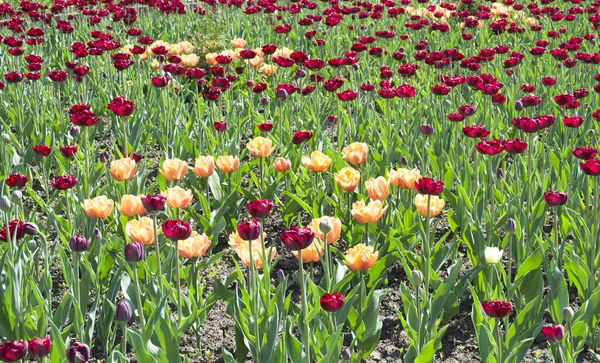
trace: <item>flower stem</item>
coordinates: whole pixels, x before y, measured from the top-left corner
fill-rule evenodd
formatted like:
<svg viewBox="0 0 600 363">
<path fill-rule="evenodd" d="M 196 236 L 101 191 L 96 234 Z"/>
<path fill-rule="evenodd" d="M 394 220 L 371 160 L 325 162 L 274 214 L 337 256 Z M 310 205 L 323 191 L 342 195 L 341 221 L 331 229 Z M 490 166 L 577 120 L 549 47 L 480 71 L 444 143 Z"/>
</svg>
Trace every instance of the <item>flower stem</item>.
<svg viewBox="0 0 600 363">
<path fill-rule="evenodd" d="M 158 236 L 157 225 L 157 212 L 153 213 L 153 221 L 154 237 L 156 248 L 157 267 L 157 271 L 159 290 L 162 291 L 162 272 L 161 268 L 160 251 L 160 245 Z"/>
<path fill-rule="evenodd" d="M 500 320 L 499 318 L 495 318 L 495 328 L 497 335 L 497 344 L 498 362 L 503 362 L 502 358 L 503 350 L 502 336 L 500 328 Z"/>
<path fill-rule="evenodd" d="M 140 321 L 140 325 L 142 334 L 143 337 L 145 333 L 145 320 L 144 315 L 143 304 L 141 298 L 141 288 L 137 271 L 137 265 L 136 263 L 132 263 L 132 268 L 134 277 L 134 281 L 136 288 L 136 296 L 138 308 L 138 312 Z"/>
<path fill-rule="evenodd" d="M 122 333 L 121 352 L 124 357 L 126 357 L 126 353 L 127 337 L 127 326 L 125 322 L 123 322 L 121 323 Z"/>
<path fill-rule="evenodd" d="M 307 339 L 304 343 L 306 359 L 306 363 L 311 363 L 310 355 L 311 351 L 310 342 L 310 336 L 309 325 L 307 321 L 308 313 L 307 299 L 306 286 L 304 277 L 304 273 L 302 257 L 302 250 L 298 250 L 299 271 L 299 275 L 301 288 L 302 304 L 302 316 L 304 324 L 304 339 Z"/>
<path fill-rule="evenodd" d="M 84 191 L 87 199 L 90 195 L 89 185 L 90 180 L 89 154 L 90 152 L 89 148 L 89 144 L 88 127 L 83 127 L 84 149 L 85 147 L 84 154 L 84 163 L 85 167 L 84 176 Z"/>
<path fill-rule="evenodd" d="M 174 252 L 174 256 L 176 272 L 176 279 L 177 295 L 178 317 L 178 329 L 181 324 L 183 312 L 182 309 L 181 288 L 180 279 L 180 271 L 178 247 L 179 245 L 179 240 L 178 240 L 175 247 L 176 249 Z M 178 338 L 179 336 L 179 331 L 178 333 Z"/>
</svg>

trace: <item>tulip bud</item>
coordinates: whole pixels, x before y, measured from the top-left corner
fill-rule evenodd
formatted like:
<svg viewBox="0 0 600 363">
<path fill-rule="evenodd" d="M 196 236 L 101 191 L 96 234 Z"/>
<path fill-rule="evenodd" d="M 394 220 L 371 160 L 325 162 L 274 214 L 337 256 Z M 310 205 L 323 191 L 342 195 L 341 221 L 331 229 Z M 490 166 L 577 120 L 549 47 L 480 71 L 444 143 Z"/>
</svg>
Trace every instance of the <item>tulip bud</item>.
<svg viewBox="0 0 600 363">
<path fill-rule="evenodd" d="M 573 320 L 575 312 L 574 311 L 571 307 L 568 306 L 563 309 L 563 313 L 564 319 L 567 323 L 569 323 Z"/>
<path fill-rule="evenodd" d="M 336 115 L 330 115 L 328 116 L 327 117 L 327 121 L 331 124 L 337 124 L 338 118 Z"/>
<path fill-rule="evenodd" d="M 302 78 L 306 76 L 306 71 L 302 70 L 303 69 L 299 69 L 295 72 L 295 76 L 298 78 Z"/>
<path fill-rule="evenodd" d="M 504 174 L 503 176 L 503 172 L 502 168 L 497 168 L 496 172 L 496 176 L 499 178 L 503 178 Z"/>
<path fill-rule="evenodd" d="M 419 132 L 425 136 L 430 136 L 433 132 L 434 130 L 432 125 L 426 124 L 424 124 L 419 127 Z"/>
<path fill-rule="evenodd" d="M 110 155 L 107 150 L 103 152 L 98 154 L 99 161 L 102 163 L 104 163 L 109 160 L 110 156 Z"/>
<path fill-rule="evenodd" d="M 9 211 L 11 207 L 11 203 L 9 198 L 5 195 L 4 194 L 1 198 L 0 196 L 0 210 L 7 212 Z"/>
<path fill-rule="evenodd" d="M 588 129 L 588 134 L 589 136 L 593 136 L 595 135 L 595 131 L 594 129 L 590 129 L 589 131 Z"/>
<path fill-rule="evenodd" d="M 351 359 L 351 353 L 348 347 L 344 347 L 341 354 L 343 360 L 348 361 Z"/>
<path fill-rule="evenodd" d="M 516 223 L 514 219 L 512 218 L 508 218 L 507 225 L 507 227 L 506 228 L 508 233 L 514 233 L 516 230 Z"/>
<path fill-rule="evenodd" d="M 23 196 L 21 191 L 17 189 L 12 192 L 11 197 L 12 201 L 16 203 L 21 201 L 21 200 Z"/>
<path fill-rule="evenodd" d="M 285 279 L 285 274 L 283 270 L 282 269 L 278 269 L 277 272 L 277 279 L 280 283 L 281 282 Z"/>
<path fill-rule="evenodd" d="M 97 227 L 95 227 L 91 237 L 92 242 L 93 241 L 98 241 L 102 240 L 102 235 L 100 231 Z"/>
<path fill-rule="evenodd" d="M 421 272 L 417 270 L 413 270 L 412 275 L 413 283 L 415 284 L 415 288 L 416 287 L 420 286 L 423 282 L 423 276 Z"/>
<path fill-rule="evenodd" d="M 23 226 L 23 232 L 28 235 L 34 235 L 38 233 L 39 231 L 39 229 L 37 225 L 31 222 L 26 222 Z"/>
<path fill-rule="evenodd" d="M 404 136 L 403 132 L 402 130 L 398 130 L 397 135 L 401 138 L 405 137 Z"/>
<path fill-rule="evenodd" d="M 70 247 L 73 252 L 82 252 L 87 251 L 89 247 L 91 242 L 83 236 L 78 234 L 74 234 L 72 238 L 70 239 L 69 244 Z"/>
<path fill-rule="evenodd" d="M 31 239 L 27 242 L 27 246 L 30 251 L 34 251 L 36 249 L 37 245 L 36 241 L 32 239 Z"/>
<path fill-rule="evenodd" d="M 132 317 L 133 314 L 131 305 L 125 300 L 122 300 L 117 304 L 116 309 L 116 318 L 121 322 L 127 323 Z"/>
<path fill-rule="evenodd" d="M 523 108 L 523 104 L 520 99 L 519 101 L 516 102 L 514 107 L 517 112 L 520 112 Z"/>
<path fill-rule="evenodd" d="M 124 251 L 125 259 L 129 262 L 138 262 L 144 259 L 145 255 L 144 245 L 140 242 L 133 242 L 125 245 Z"/>
<path fill-rule="evenodd" d="M 269 104 L 269 98 L 267 97 L 263 97 L 261 98 L 261 102 L 264 106 L 265 105 Z"/>
<path fill-rule="evenodd" d="M 288 92 L 284 89 L 277 89 L 275 93 L 276 98 L 283 101 L 284 100 L 288 97 Z"/>
<path fill-rule="evenodd" d="M 331 221 L 328 219 L 323 219 L 319 224 L 319 230 L 325 234 L 327 234 L 331 231 L 333 227 Z"/>
<path fill-rule="evenodd" d="M 74 125 L 70 127 L 69 131 L 69 135 L 73 137 L 74 138 L 78 137 L 80 133 L 80 128 Z"/>
<path fill-rule="evenodd" d="M 408 161 L 406 157 L 404 156 L 403 156 L 400 161 L 400 162 L 403 166 L 407 166 L 408 165 Z"/>
</svg>

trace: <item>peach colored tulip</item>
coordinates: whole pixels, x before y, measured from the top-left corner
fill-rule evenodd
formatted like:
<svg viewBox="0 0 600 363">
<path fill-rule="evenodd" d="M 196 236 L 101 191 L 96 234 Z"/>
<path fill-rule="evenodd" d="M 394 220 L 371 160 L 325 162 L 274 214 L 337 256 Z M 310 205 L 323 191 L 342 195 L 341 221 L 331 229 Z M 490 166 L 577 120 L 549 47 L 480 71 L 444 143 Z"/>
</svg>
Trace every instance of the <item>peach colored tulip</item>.
<svg viewBox="0 0 600 363">
<path fill-rule="evenodd" d="M 90 218 L 97 219 L 103 219 L 108 217 L 112 213 L 114 206 L 114 201 L 113 201 L 105 196 L 100 196 L 90 199 L 86 199 L 81 205 L 85 212 Z"/>
<path fill-rule="evenodd" d="M 187 55 L 184 55 L 180 56 L 181 61 L 180 64 L 187 67 L 195 67 L 199 62 L 200 58 L 195 54 L 191 54 Z"/>
<path fill-rule="evenodd" d="M 215 167 L 214 161 L 212 156 L 199 156 L 195 161 L 195 165 L 192 171 L 199 177 L 209 177 L 213 174 Z"/>
<path fill-rule="evenodd" d="M 360 243 L 355 246 L 347 251 L 346 256 L 346 264 L 351 270 L 356 271 L 366 271 L 370 268 L 377 262 L 378 256 L 378 252 L 374 251 L 374 248 L 370 246 L 366 246 Z"/>
<path fill-rule="evenodd" d="M 302 250 L 302 262 L 305 264 L 312 262 L 316 262 L 320 261 L 320 257 L 324 255 L 324 247 L 322 242 L 318 240 L 314 240 L 313 243 L 306 248 Z M 291 251 L 294 256 L 298 259 L 298 251 Z"/>
<path fill-rule="evenodd" d="M 247 148 L 253 156 L 261 158 L 270 156 L 274 149 L 272 144 L 272 140 L 259 136 L 250 141 L 246 146 Z"/>
<path fill-rule="evenodd" d="M 235 249 L 247 242 L 243 240 L 242 240 L 240 236 L 238 234 L 236 230 L 229 235 L 229 241 L 228 243 L 231 248 Z M 261 241 L 259 237 L 258 239 L 252 241 L 253 249 L 255 245 L 260 245 Z M 266 239 L 266 235 L 263 231 L 263 239 Z"/>
<path fill-rule="evenodd" d="M 328 168 L 332 161 L 330 157 L 318 151 L 313 151 L 310 157 L 302 156 L 301 160 L 304 165 L 311 170 L 317 172 L 323 172 Z"/>
<path fill-rule="evenodd" d="M 223 172 L 235 172 L 239 167 L 239 159 L 236 155 L 236 157 L 230 156 L 219 156 L 216 161 L 217 167 Z"/>
<path fill-rule="evenodd" d="M 249 244 L 244 240 L 243 243 L 235 249 L 240 259 L 245 266 L 250 266 L 250 251 Z M 254 260 L 254 264 L 257 269 L 263 269 L 263 257 L 262 248 L 260 243 L 252 243 L 252 259 Z M 276 249 L 273 247 L 271 251 L 271 261 L 275 258 L 276 254 Z M 270 247 L 265 246 L 265 253 L 268 255 Z"/>
<path fill-rule="evenodd" d="M 123 195 L 120 204 L 117 206 L 121 214 L 127 217 L 132 217 L 137 215 L 146 213 L 146 210 L 143 205 L 141 200 L 141 196 L 129 195 Z"/>
<path fill-rule="evenodd" d="M 244 39 L 240 38 L 233 38 L 235 39 L 231 40 L 231 44 L 234 48 L 238 49 L 241 48 L 245 48 L 246 44 L 246 42 Z"/>
<path fill-rule="evenodd" d="M 177 186 L 176 187 L 170 188 L 165 191 L 161 194 L 166 197 L 166 203 L 169 208 L 178 208 L 180 209 L 188 207 L 191 202 L 193 198 L 191 190 L 187 190 Z"/>
<path fill-rule="evenodd" d="M 441 213 L 445 205 L 445 201 L 437 196 L 433 195 L 429 197 L 431 197 L 430 210 L 430 218 L 433 218 Z M 427 216 L 427 211 L 428 195 L 417 194 L 415 197 L 415 205 L 419 213 L 423 216 Z"/>
<path fill-rule="evenodd" d="M 173 159 L 167 159 L 163 162 L 162 167 L 158 171 L 164 176 L 166 180 L 170 181 L 174 181 L 183 179 L 188 169 L 188 165 L 185 161 L 175 158 Z"/>
<path fill-rule="evenodd" d="M 322 221 L 329 221 L 332 227 L 331 231 L 327 232 L 327 245 L 332 244 L 338 240 L 340 236 L 341 232 L 341 228 L 342 224 L 340 219 L 335 217 L 324 216 L 311 221 L 308 226 L 315 231 L 317 237 L 323 242 L 325 236 L 323 232 L 320 230 L 319 226 Z"/>
<path fill-rule="evenodd" d="M 360 172 L 357 170 L 350 167 L 343 167 L 339 172 L 334 174 L 335 180 L 338 186 L 342 189 L 348 192 L 352 192 L 356 189 L 359 184 L 360 180 Z"/>
<path fill-rule="evenodd" d="M 270 64 L 263 64 L 260 68 L 260 72 L 265 75 L 268 76 L 272 76 L 278 69 L 278 67 L 274 65 Z"/>
<path fill-rule="evenodd" d="M 395 170 L 390 170 L 389 176 L 389 180 L 392 185 L 405 189 L 415 189 L 414 183 L 421 177 L 420 171 L 416 169 L 408 169 L 402 168 Z"/>
<path fill-rule="evenodd" d="M 342 152 L 343 154 L 343 159 L 353 165 L 361 165 L 365 163 L 367 159 L 368 147 L 366 143 L 355 142 L 343 148 Z"/>
<path fill-rule="evenodd" d="M 126 226 L 126 231 L 131 240 L 136 242 L 140 242 L 144 244 L 153 244 L 155 239 L 153 227 L 153 220 L 148 217 L 142 217 L 139 219 L 133 219 L 128 222 Z"/>
<path fill-rule="evenodd" d="M 216 66 L 218 63 L 215 58 L 219 55 L 215 53 L 209 53 L 205 55 L 205 57 L 206 63 L 212 66 Z"/>
<path fill-rule="evenodd" d="M 375 200 L 380 200 L 382 201 L 387 199 L 389 195 L 389 187 L 390 183 L 385 178 L 380 176 L 374 179 L 372 178 L 366 181 L 365 185 L 370 199 Z"/>
<path fill-rule="evenodd" d="M 284 173 L 288 172 L 291 168 L 291 162 L 288 160 L 284 158 L 280 157 L 278 157 L 273 164 L 274 167 L 277 172 Z"/>
<path fill-rule="evenodd" d="M 136 162 L 130 158 L 124 158 L 112 161 L 110 165 L 110 169 L 111 175 L 115 180 L 120 181 L 128 180 L 132 179 L 135 175 L 137 169 L 136 166 Z"/>
<path fill-rule="evenodd" d="M 386 206 L 384 207 L 382 202 L 378 200 L 370 201 L 367 206 L 363 200 L 353 203 L 351 213 L 358 223 L 362 224 L 373 223 L 377 222 L 383 215 L 386 211 L 388 207 Z"/>
<path fill-rule="evenodd" d="M 208 238 L 205 234 L 199 234 L 194 230 L 191 235 L 188 239 L 179 241 L 178 244 L 178 252 L 180 256 L 187 259 L 195 257 L 202 257 L 207 251 L 211 244 Z"/>
</svg>

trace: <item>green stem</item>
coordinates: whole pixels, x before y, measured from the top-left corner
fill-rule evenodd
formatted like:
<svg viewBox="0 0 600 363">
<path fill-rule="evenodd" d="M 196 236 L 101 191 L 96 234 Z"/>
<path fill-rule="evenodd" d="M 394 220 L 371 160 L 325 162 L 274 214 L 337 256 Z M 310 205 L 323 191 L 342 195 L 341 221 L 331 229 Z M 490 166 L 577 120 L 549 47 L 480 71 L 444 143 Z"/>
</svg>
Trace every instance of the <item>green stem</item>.
<svg viewBox="0 0 600 363">
<path fill-rule="evenodd" d="M 159 290 L 162 291 L 162 272 L 161 268 L 160 249 L 160 245 L 158 236 L 157 225 L 157 214 L 155 211 L 153 214 L 153 222 L 154 238 L 156 247 L 157 269 L 157 274 L 158 280 L 157 282 L 159 286 Z"/>
<path fill-rule="evenodd" d="M 88 131 L 88 127 L 83 127 L 84 149 L 85 147 L 84 154 L 84 163 L 85 167 L 84 174 L 85 178 L 84 179 L 84 191 L 87 199 L 90 195 L 89 185 L 90 179 L 89 154 L 90 153 L 89 146 Z"/>
<path fill-rule="evenodd" d="M 174 254 L 175 265 L 176 271 L 176 279 L 177 295 L 178 317 L 178 329 L 181 324 L 183 312 L 182 308 L 181 289 L 180 278 L 179 253 L 178 252 L 179 240 L 176 243 Z M 179 329 L 178 331 L 178 338 L 179 336 Z"/>
<path fill-rule="evenodd" d="M 126 357 L 127 336 L 127 326 L 125 322 L 123 322 L 121 323 L 122 333 L 121 352 L 124 357 Z"/>
<path fill-rule="evenodd" d="M 502 358 L 503 352 L 503 343 L 502 336 L 500 328 L 500 320 L 499 318 L 495 318 L 495 328 L 497 336 L 497 344 L 498 362 L 501 363 L 503 362 Z"/>
<path fill-rule="evenodd" d="M 423 245 L 423 252 L 424 252 L 422 256 L 423 260 L 423 278 L 425 289 L 425 294 L 427 301 L 429 294 L 429 277 L 430 269 L 429 265 L 430 259 L 430 238 L 431 240 L 430 231 L 430 223 L 431 199 L 431 195 L 427 195 L 427 199 L 426 230 L 426 239 Z"/>
<path fill-rule="evenodd" d="M 417 356 L 420 354 L 421 350 L 421 330 L 422 320 L 421 311 L 420 292 L 420 288 L 418 285 L 416 288 L 416 295 L 417 317 L 417 343 L 416 347 L 417 351 Z"/>
<path fill-rule="evenodd" d="M 311 351 L 310 342 L 310 334 L 309 325 L 307 321 L 308 313 L 307 295 L 305 282 L 303 265 L 302 256 L 302 250 L 298 250 L 299 271 L 299 275 L 301 287 L 302 307 L 302 316 L 304 324 L 304 343 L 306 359 L 306 363 L 311 363 L 310 355 Z"/>
<path fill-rule="evenodd" d="M 488 181 L 490 204 L 490 222 L 486 229 L 487 231 L 488 246 L 492 245 L 493 227 L 495 220 L 495 202 L 494 193 L 493 174 L 492 157 L 490 154 L 488 161 Z"/>
<path fill-rule="evenodd" d="M 80 258 L 81 257 L 80 253 L 76 252 L 73 257 L 74 267 L 75 279 L 74 284 L 75 296 L 75 300 L 78 306 L 81 308 L 80 293 L 80 270 L 79 272 Z M 80 340 L 83 339 L 83 335 L 80 335 L 79 338 Z M 81 332 L 77 330 L 77 335 L 81 334 Z"/>
<path fill-rule="evenodd" d="M 330 293 L 331 291 L 331 282 L 332 284 L 331 277 L 332 273 L 331 268 L 331 263 L 332 263 L 330 254 L 330 250 L 329 246 L 327 242 L 327 233 L 324 233 L 324 238 L 323 240 L 325 252 L 325 259 L 326 263 L 325 270 L 326 278 L 327 282 L 326 287 L 326 292 Z"/>
<path fill-rule="evenodd" d="M 137 271 L 137 265 L 136 263 L 132 263 L 132 268 L 134 277 L 134 281 L 136 288 L 136 296 L 138 308 L 138 311 L 142 336 L 144 336 L 145 332 L 145 322 L 143 304 L 141 298 L 141 286 L 139 282 L 139 279 Z"/>
</svg>

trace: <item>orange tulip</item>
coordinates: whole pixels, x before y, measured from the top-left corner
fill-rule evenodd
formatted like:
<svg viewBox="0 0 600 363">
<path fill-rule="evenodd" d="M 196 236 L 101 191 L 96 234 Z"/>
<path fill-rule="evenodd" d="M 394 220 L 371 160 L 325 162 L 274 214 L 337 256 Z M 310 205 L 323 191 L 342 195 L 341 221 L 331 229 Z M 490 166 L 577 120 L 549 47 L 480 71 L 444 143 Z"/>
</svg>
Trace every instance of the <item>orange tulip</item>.
<svg viewBox="0 0 600 363">
<path fill-rule="evenodd" d="M 239 159 L 236 155 L 236 157 L 230 156 L 218 156 L 217 159 L 216 163 L 218 168 L 223 172 L 235 172 L 239 167 Z"/>
<path fill-rule="evenodd" d="M 373 223 L 378 221 L 383 215 L 387 211 L 387 206 L 384 207 L 382 202 L 378 200 L 372 201 L 366 206 L 363 200 L 353 203 L 351 213 L 358 223 L 362 224 Z"/>
<path fill-rule="evenodd" d="M 232 46 L 237 49 L 242 48 L 243 48 L 246 46 L 246 42 L 244 39 L 240 38 L 234 38 L 231 42 Z"/>
<path fill-rule="evenodd" d="M 320 261 L 320 257 L 324 255 L 324 250 L 323 243 L 318 240 L 314 240 L 313 243 L 306 248 L 302 250 L 302 262 L 305 264 L 312 262 L 316 262 Z M 298 259 L 298 251 L 291 251 L 294 256 Z"/>
<path fill-rule="evenodd" d="M 241 245 L 245 243 L 245 241 L 241 239 L 241 238 L 237 232 L 237 231 L 233 232 L 229 235 L 229 241 L 228 243 L 231 248 L 235 249 L 239 247 Z M 255 245 L 260 245 L 261 241 L 259 237 L 258 239 L 252 241 L 253 249 Z M 263 231 L 263 239 L 265 239 L 266 235 Z"/>
<path fill-rule="evenodd" d="M 188 169 L 188 165 L 185 161 L 175 158 L 173 159 L 167 159 L 163 162 L 162 167 L 158 171 L 164 176 L 166 180 L 170 181 L 174 181 L 183 179 Z"/>
<path fill-rule="evenodd" d="M 216 66 L 218 63 L 215 58 L 219 55 L 215 53 L 209 53 L 205 55 L 205 57 L 206 63 L 212 66 Z"/>
<path fill-rule="evenodd" d="M 342 189 L 348 192 L 353 192 L 357 187 L 360 181 L 360 172 L 350 167 L 344 167 L 339 172 L 334 174 L 335 180 L 338 186 Z"/>
<path fill-rule="evenodd" d="M 184 240 L 180 240 L 178 243 L 178 252 L 180 256 L 187 259 L 195 257 L 202 257 L 207 251 L 211 244 L 208 238 L 205 234 L 199 234 L 194 230 L 191 235 L 188 239 Z"/>
<path fill-rule="evenodd" d="M 144 244 L 153 244 L 155 239 L 153 225 L 153 220 L 148 217 L 142 217 L 139 219 L 133 219 L 128 222 L 126 226 L 126 231 L 131 240 L 136 242 L 140 242 Z"/>
<path fill-rule="evenodd" d="M 161 194 L 166 197 L 166 203 L 169 208 L 178 208 L 180 209 L 188 207 L 191 202 L 193 197 L 191 190 L 187 190 L 177 186 L 176 187 L 170 188 Z"/>
<path fill-rule="evenodd" d="M 288 172 L 291 168 L 291 162 L 288 160 L 284 158 L 280 157 L 278 157 L 273 164 L 274 167 L 277 172 L 284 173 Z"/>
<path fill-rule="evenodd" d="M 370 246 L 366 246 L 360 243 L 355 246 L 347 251 L 346 256 L 346 264 L 351 270 L 356 271 L 366 271 L 374 265 L 377 261 L 378 256 L 378 252 L 374 251 L 374 248 Z"/>
<path fill-rule="evenodd" d="M 441 213 L 445 205 L 445 201 L 437 196 L 433 195 L 429 196 L 427 195 L 417 194 L 415 197 L 415 205 L 419 213 L 423 216 L 427 216 L 427 211 L 428 197 L 431 197 L 430 208 L 430 218 L 433 218 Z"/>
<path fill-rule="evenodd" d="M 343 154 L 343 159 L 353 165 L 361 165 L 365 163 L 367 159 L 368 147 L 366 143 L 355 142 L 343 148 L 342 152 Z"/>
<path fill-rule="evenodd" d="M 365 185 L 366 185 L 368 196 L 373 200 L 382 200 L 382 201 L 387 199 L 389 195 L 389 182 L 385 178 L 380 176 L 375 179 L 372 178 L 366 181 Z"/>
<path fill-rule="evenodd" d="M 110 165 L 110 171 L 112 176 L 115 180 L 120 181 L 129 180 L 133 178 L 137 170 L 136 166 L 136 162 L 130 158 L 123 158 L 121 159 L 112 161 Z"/>
<path fill-rule="evenodd" d="M 97 219 L 103 219 L 108 217 L 112 213 L 114 206 L 114 202 L 110 199 L 105 196 L 100 196 L 90 199 L 86 199 L 81 205 L 85 212 L 90 218 Z"/>
<path fill-rule="evenodd" d="M 272 76 L 278 69 L 278 67 L 274 65 L 270 64 L 263 64 L 260 68 L 260 72 L 265 75 L 268 76 Z M 251 61 L 250 60 L 252 66 L 252 59 Z"/>
<path fill-rule="evenodd" d="M 260 243 L 252 243 L 252 259 L 254 260 L 254 264 L 257 269 L 263 269 L 263 257 L 262 248 Z M 250 266 L 250 253 L 249 244 L 244 240 L 243 243 L 235 249 L 240 259 L 245 266 Z M 265 253 L 268 254 L 271 248 L 271 261 L 275 258 L 276 254 L 276 249 L 273 247 L 265 247 Z"/>
<path fill-rule="evenodd" d="M 272 140 L 260 136 L 251 140 L 246 146 L 247 148 L 253 156 L 261 158 L 270 156 L 274 149 L 272 145 Z"/>
<path fill-rule="evenodd" d="M 301 160 L 304 165 L 311 170 L 317 172 L 323 172 L 328 168 L 332 161 L 330 157 L 318 151 L 312 152 L 310 157 L 302 156 Z"/>
<path fill-rule="evenodd" d="M 213 174 L 215 166 L 214 161 L 212 156 L 199 156 L 195 161 L 195 165 L 192 171 L 199 177 L 209 177 Z"/>
<path fill-rule="evenodd" d="M 389 174 L 389 179 L 391 184 L 397 187 L 405 189 L 415 189 L 414 183 L 421 177 L 420 171 L 416 169 L 408 169 L 402 168 L 397 170 L 391 170 Z"/>
<path fill-rule="evenodd" d="M 321 231 L 319 227 L 320 223 L 324 221 L 328 221 L 331 225 L 331 230 L 327 234 L 327 245 L 332 244 L 338 240 L 340 236 L 341 232 L 341 228 L 342 224 L 340 219 L 335 217 L 323 216 L 324 217 L 314 219 L 310 222 L 308 226 L 315 231 L 317 237 L 322 241 L 324 240 L 325 234 Z"/>
<path fill-rule="evenodd" d="M 140 196 L 130 195 L 123 195 L 121 199 L 121 203 L 117 206 L 121 214 L 127 217 L 132 217 L 137 215 L 146 213 L 146 210 L 143 205 Z"/>
</svg>

